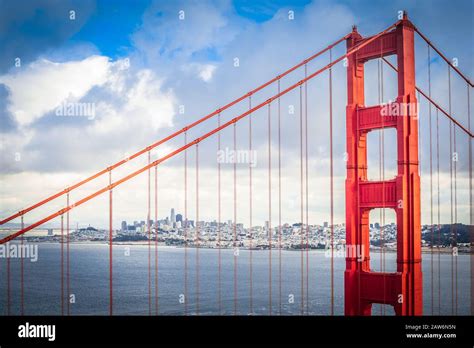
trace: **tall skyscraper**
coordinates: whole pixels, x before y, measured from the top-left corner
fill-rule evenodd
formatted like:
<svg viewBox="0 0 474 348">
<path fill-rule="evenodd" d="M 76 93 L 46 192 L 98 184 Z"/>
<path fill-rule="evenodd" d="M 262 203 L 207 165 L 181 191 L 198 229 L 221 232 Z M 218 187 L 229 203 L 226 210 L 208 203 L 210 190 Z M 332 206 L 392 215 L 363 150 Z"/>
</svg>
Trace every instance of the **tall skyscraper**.
<svg viewBox="0 0 474 348">
<path fill-rule="evenodd" d="M 183 217 L 182 214 L 176 214 L 176 222 L 181 222 L 183 221 Z"/>
<path fill-rule="evenodd" d="M 121 226 L 121 230 L 123 231 L 127 231 L 127 223 L 126 221 L 122 221 Z"/>
<path fill-rule="evenodd" d="M 173 207 L 171 210 L 170 220 L 171 224 L 174 224 L 176 221 L 175 211 Z"/>
</svg>

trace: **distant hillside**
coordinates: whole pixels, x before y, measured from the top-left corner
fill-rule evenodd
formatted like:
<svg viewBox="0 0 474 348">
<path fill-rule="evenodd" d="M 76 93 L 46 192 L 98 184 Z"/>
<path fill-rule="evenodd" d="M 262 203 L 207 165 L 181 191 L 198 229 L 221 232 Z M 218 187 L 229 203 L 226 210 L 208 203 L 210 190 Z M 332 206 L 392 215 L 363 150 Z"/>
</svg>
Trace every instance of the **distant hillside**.
<svg viewBox="0 0 474 348">
<path fill-rule="evenodd" d="M 441 225 L 441 228 L 439 232 L 437 226 L 433 226 L 433 234 L 429 226 L 428 228 L 423 230 L 422 235 L 423 240 L 430 244 L 433 236 L 434 241 L 433 245 L 447 246 L 451 245 L 455 245 L 454 239 L 456 239 L 458 243 L 469 243 L 474 240 L 474 236 L 472 234 L 474 230 L 473 226 L 465 225 L 460 223 L 451 225 L 449 224 Z"/>
</svg>

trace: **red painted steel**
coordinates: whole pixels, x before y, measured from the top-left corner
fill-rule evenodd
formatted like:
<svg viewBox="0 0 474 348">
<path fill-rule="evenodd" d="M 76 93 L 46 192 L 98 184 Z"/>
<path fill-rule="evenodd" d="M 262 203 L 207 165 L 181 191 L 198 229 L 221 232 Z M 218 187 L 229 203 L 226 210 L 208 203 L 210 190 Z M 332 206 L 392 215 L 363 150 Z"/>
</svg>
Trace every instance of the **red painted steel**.
<svg viewBox="0 0 474 348">
<path fill-rule="evenodd" d="M 347 141 L 346 218 L 346 243 L 347 249 L 345 279 L 345 315 L 371 315 L 372 303 L 382 303 L 392 305 L 397 315 L 422 315 L 421 236 L 420 219 L 420 181 L 418 173 L 418 133 L 415 80 L 414 41 L 414 27 L 405 15 L 392 32 L 387 33 L 375 40 L 362 51 L 348 57 L 348 103 L 346 112 Z M 405 115 L 393 116 L 381 116 L 381 106 L 366 108 L 364 104 L 364 62 L 389 54 L 396 54 L 398 66 L 398 96 L 395 102 L 407 106 Z M 372 272 L 370 268 L 369 243 L 369 211 L 375 208 L 391 208 L 395 210 L 397 218 L 397 271 L 393 273 Z M 367 133 L 372 130 L 382 128 L 393 127 L 397 130 L 398 174 L 394 180 L 372 182 L 367 180 Z M 347 41 L 347 51 L 365 41 L 354 27 L 351 37 Z M 355 255 L 354 250 L 362 251 L 362 255 Z"/>
</svg>

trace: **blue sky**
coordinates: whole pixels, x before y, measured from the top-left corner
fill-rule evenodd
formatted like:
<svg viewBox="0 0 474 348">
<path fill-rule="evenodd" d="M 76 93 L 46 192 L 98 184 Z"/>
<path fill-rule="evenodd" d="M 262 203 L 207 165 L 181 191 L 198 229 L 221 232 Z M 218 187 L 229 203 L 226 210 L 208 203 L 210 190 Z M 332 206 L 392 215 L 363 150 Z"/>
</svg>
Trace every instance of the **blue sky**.
<svg viewBox="0 0 474 348">
<path fill-rule="evenodd" d="M 304 59 L 347 33 L 355 23 L 362 35 L 373 35 L 396 21 L 398 10 L 407 10 L 410 18 L 449 58 L 458 57 L 460 70 L 474 77 L 473 50 L 473 1 L 414 1 L 350 0 L 238 1 L 116 1 L 72 0 L 56 1 L 38 0 L 26 2 L 0 0 L 0 128 L 2 161 L 1 166 L 3 185 L 0 189 L 3 200 L 1 212 L 14 211 L 124 157 L 214 110 Z M 328 146 L 327 125 L 327 76 L 323 75 L 309 85 L 313 97 L 310 101 L 310 134 L 312 186 L 316 188 L 310 209 L 316 220 L 327 220 L 327 200 L 318 198 L 326 195 Z M 285 167 L 288 186 L 286 211 L 294 211 L 299 198 L 290 186 L 297 167 L 298 138 L 294 136 L 295 118 L 285 113 L 284 128 Z M 344 130 L 345 91 L 345 70 L 339 66 L 334 69 L 335 89 L 335 130 Z M 55 110 L 65 102 L 84 102 L 96 105 L 96 115 L 93 119 L 56 117 Z M 342 132 L 335 140 L 336 194 L 343 200 L 345 169 L 344 156 L 345 142 Z M 443 106 L 447 105 L 446 74 L 441 61 L 433 56 L 433 92 Z M 257 170 L 266 170 L 265 125 L 263 115 L 255 114 L 255 147 L 261 154 Z M 180 175 L 179 159 L 168 163 L 170 204 L 179 210 L 182 204 L 175 196 L 181 185 L 172 180 Z M 463 122 L 467 123 L 465 93 L 461 82 L 454 80 L 453 86 L 462 92 L 455 94 L 452 110 Z M 426 47 L 417 41 L 417 83 L 426 90 Z M 215 139 L 202 145 L 203 151 L 211 155 L 203 164 L 214 174 Z M 422 118 L 422 171 L 427 169 L 427 118 Z M 327 63 L 328 57 L 324 56 L 307 66 L 310 72 Z M 298 94 L 291 94 L 282 101 L 284 108 L 297 104 Z M 208 124 L 189 132 L 190 140 L 215 124 Z M 249 138 L 243 126 L 237 131 L 243 148 Z M 222 117 L 233 117 L 245 110 L 246 105 L 240 105 Z M 393 97 L 393 81 L 387 72 L 387 98 Z M 159 156 L 183 142 L 179 139 L 153 155 Z M 345 49 L 343 44 L 333 50 L 333 58 L 343 54 Z M 287 84 L 303 77 L 303 71 L 281 83 Z M 211 179 L 206 196 L 212 201 L 214 190 Z M 13 189 L 18 182 L 26 183 L 20 194 Z M 460 182 L 460 203 L 468 196 Z M 145 191 L 124 191 L 140 199 Z M 339 219 L 343 218 L 343 205 L 335 211 Z M 178 20 L 179 10 L 185 10 L 185 21 Z M 458 170 L 466 172 L 466 161 L 461 161 Z M 373 82 L 368 82 L 368 92 L 377 90 Z M 70 10 L 75 10 L 76 20 L 69 20 Z M 289 20 L 287 11 L 294 11 L 295 20 Z M 264 95 L 255 96 L 254 102 L 268 98 Z M 21 67 L 15 67 L 15 58 L 21 58 Z M 239 58 L 239 68 L 233 66 L 235 58 Z M 267 187 L 263 178 L 256 185 Z M 442 165 L 442 171 L 449 174 L 447 165 Z M 182 115 L 177 111 L 183 106 L 186 110 Z M 264 208 L 259 216 L 264 219 Z M 224 133 L 226 140 L 232 135 Z"/>
<path fill-rule="evenodd" d="M 142 17 L 143 13 L 150 5 L 151 1 L 147 0 L 134 1 L 131 7 L 130 1 L 122 0 L 117 1 L 102 1 L 97 3 L 95 12 L 87 21 L 80 31 L 74 34 L 70 40 L 74 42 L 88 41 L 93 43 L 99 49 L 101 53 L 113 58 L 126 54 L 131 45 L 129 40 L 130 34 L 139 28 L 142 23 Z"/>
<path fill-rule="evenodd" d="M 131 2 L 130 0 L 78 1 L 71 0 L 59 2 L 37 1 L 29 1 L 29 6 L 16 2 L 3 0 L 1 4 L 5 9 L 0 15 L 6 29 L 0 36 L 0 44 L 6 48 L 7 55 L 11 46 L 18 48 L 11 55 L 3 58 L 3 70 L 9 65 L 4 62 L 7 58 L 11 62 L 12 56 L 17 56 L 29 46 L 31 50 L 35 50 L 30 59 L 45 52 L 49 49 L 86 42 L 94 45 L 102 54 L 115 58 L 125 55 L 134 47 L 129 37 L 143 25 L 142 17 L 146 9 L 150 7 L 152 0 L 139 0 Z M 444 43 L 452 42 L 449 48 L 461 47 L 450 40 L 457 33 L 469 33 L 470 37 L 457 39 L 472 44 L 472 22 L 473 2 L 468 0 L 458 1 L 454 6 L 451 2 L 442 0 L 404 1 L 361 0 L 355 1 L 346 0 L 334 1 L 317 1 L 329 5 L 344 5 L 354 13 L 358 25 L 369 30 L 376 27 L 380 22 L 388 23 L 393 20 L 394 14 L 398 9 L 406 9 L 413 20 L 429 34 L 440 36 L 436 38 Z M 239 17 L 258 23 L 268 21 L 282 8 L 292 9 L 297 13 L 312 1 L 306 0 L 234 0 L 231 4 L 228 18 Z M 76 9 L 77 21 L 72 26 L 63 20 L 69 9 Z M 174 9 L 185 8 L 187 3 L 192 2 L 180 1 L 174 2 L 161 0 L 157 2 L 163 4 L 169 9 L 171 3 L 175 3 Z M 228 1 L 214 1 L 214 4 L 223 3 Z M 17 43 L 20 38 L 21 46 Z M 449 32 L 443 28 L 450 28 Z M 438 24 L 443 22 L 444 26 Z"/>
</svg>

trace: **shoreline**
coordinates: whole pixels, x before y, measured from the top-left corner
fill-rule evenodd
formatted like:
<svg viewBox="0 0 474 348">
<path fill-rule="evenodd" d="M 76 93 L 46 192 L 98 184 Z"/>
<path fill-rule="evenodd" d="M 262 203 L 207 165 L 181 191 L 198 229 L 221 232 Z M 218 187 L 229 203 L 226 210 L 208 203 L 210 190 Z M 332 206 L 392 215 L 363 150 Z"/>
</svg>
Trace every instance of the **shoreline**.
<svg viewBox="0 0 474 348">
<path fill-rule="evenodd" d="M 446 247 L 438 248 L 436 247 L 432 249 L 428 247 L 422 247 L 421 253 L 426 254 L 452 254 L 451 249 Z M 125 246 L 148 246 L 149 244 L 147 241 L 119 241 L 117 242 L 113 242 L 113 245 L 118 246 L 118 245 Z M 84 245 L 109 245 L 109 243 L 105 241 L 70 241 L 69 244 Z M 197 247 L 193 245 L 190 245 L 186 248 L 198 249 L 210 249 L 220 250 L 234 249 L 231 247 L 221 247 L 221 248 L 206 246 L 201 246 Z M 316 248 L 310 249 L 280 248 L 284 251 L 320 251 L 324 252 L 330 249 Z M 183 249 L 186 247 L 182 245 L 167 245 L 159 242 L 158 247 L 174 248 Z M 270 248 L 257 248 L 239 247 L 239 250 L 268 251 Z M 61 244 L 60 242 L 54 241 L 33 241 L 29 243 L 42 244 Z M 466 251 L 461 249 L 457 251 L 460 254 L 474 254 L 474 251 Z M 369 251 L 373 252 L 380 253 L 383 249 L 371 247 Z M 382 251 L 392 253 L 396 253 L 396 249 L 386 248 Z M 281 250 L 277 247 L 272 247 L 271 250 Z M 154 248 L 154 240 L 151 244 Z M 334 251 L 338 251 L 337 247 Z"/>
</svg>

